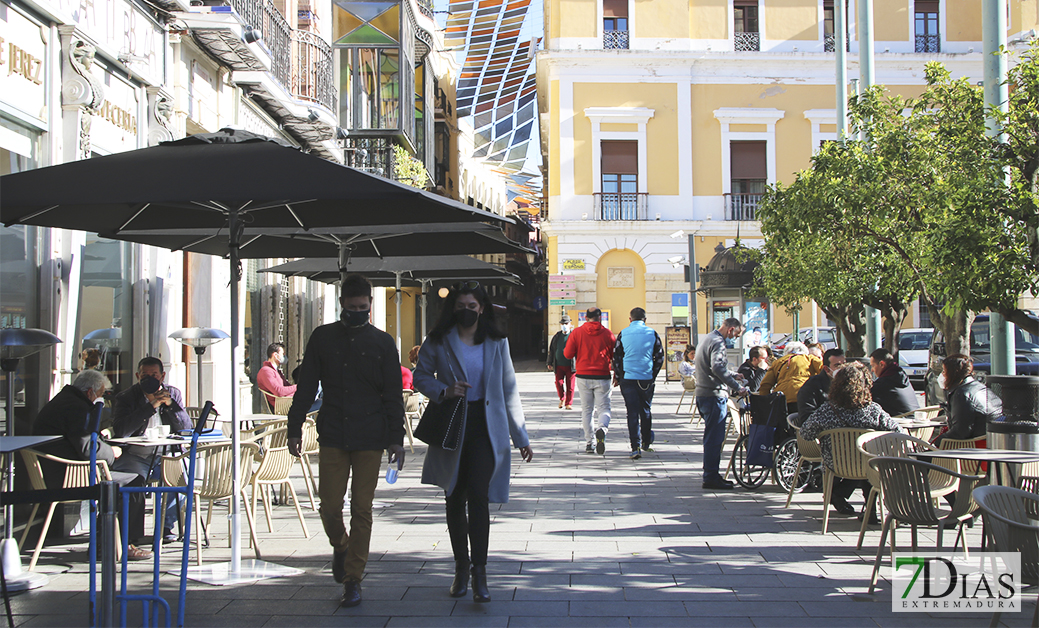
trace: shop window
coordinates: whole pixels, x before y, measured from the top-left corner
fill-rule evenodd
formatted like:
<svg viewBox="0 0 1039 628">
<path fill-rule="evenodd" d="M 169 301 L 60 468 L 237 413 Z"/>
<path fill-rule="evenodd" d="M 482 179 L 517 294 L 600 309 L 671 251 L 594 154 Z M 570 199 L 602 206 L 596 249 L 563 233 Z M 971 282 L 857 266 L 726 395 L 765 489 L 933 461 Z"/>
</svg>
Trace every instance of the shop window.
<svg viewBox="0 0 1039 628">
<path fill-rule="evenodd" d="M 130 243 L 102 238 L 94 234 L 88 234 L 82 254 L 81 278 L 79 284 L 78 313 L 76 329 L 77 351 L 96 351 L 100 362 L 98 368 L 112 381 L 114 394 L 120 392 L 133 384 L 135 371 L 132 326 L 133 304 L 131 280 L 134 268 L 134 246 Z M 74 353 L 70 368 L 76 370 L 81 368 L 79 355 Z"/>
<path fill-rule="evenodd" d="M 342 50 L 342 61 L 350 71 L 341 73 L 341 91 L 344 100 L 352 99 L 354 107 L 340 106 L 341 115 L 347 115 L 347 119 L 341 121 L 344 127 L 354 129 L 400 129 L 400 102 L 401 84 L 399 51 L 395 49 L 357 48 Z"/>
<path fill-rule="evenodd" d="M 628 0 L 603 0 L 603 49 L 629 49 L 628 17 Z"/>
<path fill-rule="evenodd" d="M 760 38 L 757 0 L 734 0 L 734 50 L 739 51 L 760 51 Z"/>
<path fill-rule="evenodd" d="M 939 4 L 938 0 L 918 0 L 914 3 L 915 45 L 915 51 L 919 53 L 940 53 L 939 19 L 938 18 Z"/>
</svg>

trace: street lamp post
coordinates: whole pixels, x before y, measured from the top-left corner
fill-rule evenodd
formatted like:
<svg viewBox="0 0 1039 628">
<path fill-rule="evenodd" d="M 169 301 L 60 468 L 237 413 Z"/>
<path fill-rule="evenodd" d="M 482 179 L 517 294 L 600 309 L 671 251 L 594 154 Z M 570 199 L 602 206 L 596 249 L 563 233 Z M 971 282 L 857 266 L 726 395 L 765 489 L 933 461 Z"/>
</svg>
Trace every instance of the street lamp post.
<svg viewBox="0 0 1039 628">
<path fill-rule="evenodd" d="M 173 339 L 185 345 L 193 347 L 196 355 L 197 371 L 196 399 L 195 404 L 200 407 L 203 405 L 202 380 L 202 357 L 209 346 L 228 338 L 228 334 L 219 329 L 202 327 L 180 329 L 170 334 L 169 338 Z"/>
</svg>

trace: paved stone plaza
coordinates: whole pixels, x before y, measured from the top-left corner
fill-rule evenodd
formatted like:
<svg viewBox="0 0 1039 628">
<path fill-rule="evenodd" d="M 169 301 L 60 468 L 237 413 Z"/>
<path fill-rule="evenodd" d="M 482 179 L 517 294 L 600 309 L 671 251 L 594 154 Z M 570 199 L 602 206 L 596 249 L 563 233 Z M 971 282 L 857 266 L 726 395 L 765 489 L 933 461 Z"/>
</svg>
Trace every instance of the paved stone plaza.
<svg viewBox="0 0 1039 628">
<path fill-rule="evenodd" d="M 880 529 L 869 531 L 862 552 L 854 549 L 859 523 L 855 518 L 832 517 L 828 535 L 820 535 L 820 493 L 797 495 L 790 509 L 784 508 L 785 496 L 771 481 L 757 491 L 705 492 L 700 488 L 701 431 L 690 426 L 688 412 L 674 413 L 682 388 L 677 382 L 659 386 L 655 405 L 655 451 L 634 462 L 629 460 L 623 405 L 619 392 L 613 391 L 614 419 L 605 457 L 583 454 L 579 410 L 559 411 L 550 374 L 532 363 L 519 377 L 535 459 L 528 465 L 514 459 L 511 502 L 492 512 L 489 581 L 493 602 L 481 605 L 447 596 L 453 564 L 440 492 L 419 483 L 423 447 L 417 447 L 395 486 L 381 484 L 376 495 L 375 522 L 362 605 L 351 610 L 337 607 L 342 587 L 333 583 L 329 565 L 331 550 L 299 478 L 296 482 L 312 537 L 305 540 L 292 507 L 275 507 L 275 534 L 268 534 L 261 514 L 258 522 L 264 559 L 306 570 L 304 575 L 226 588 L 189 583 L 187 624 L 193 626 L 356 626 L 592 627 L 715 626 L 734 627 L 987 626 L 990 614 L 892 614 L 886 578 L 874 596 L 866 594 Z M 84 544 L 47 548 L 39 569 L 53 576 L 46 587 L 13 598 L 17 626 L 87 626 L 87 586 Z M 206 562 L 229 559 L 225 526 L 215 518 L 211 529 L 216 541 L 205 553 Z M 1036 593 L 1028 591 L 1022 613 L 1003 615 L 1005 626 L 1029 625 Z M 179 557 L 179 544 L 165 548 L 162 560 L 172 566 Z M 177 579 L 163 575 L 163 588 L 174 601 Z M 967 535 L 972 548 L 980 544 L 980 524 Z M 922 550 L 934 546 L 934 533 L 921 533 Z M 132 565 L 135 579 L 146 576 L 147 565 Z M 909 543 L 909 532 L 901 532 L 899 542 Z"/>
</svg>

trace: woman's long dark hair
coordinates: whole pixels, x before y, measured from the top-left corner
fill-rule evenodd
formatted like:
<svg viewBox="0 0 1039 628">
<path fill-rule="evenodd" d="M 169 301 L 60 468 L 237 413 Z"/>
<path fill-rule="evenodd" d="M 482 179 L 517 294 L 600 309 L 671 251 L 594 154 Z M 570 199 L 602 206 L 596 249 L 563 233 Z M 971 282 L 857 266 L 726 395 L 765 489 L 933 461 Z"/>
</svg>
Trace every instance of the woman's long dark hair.
<svg viewBox="0 0 1039 628">
<path fill-rule="evenodd" d="M 963 383 L 965 379 L 973 373 L 973 361 L 969 356 L 962 354 L 955 354 L 945 358 L 942 363 L 948 374 L 945 384 L 945 390 L 950 391 Z"/>
<path fill-rule="evenodd" d="M 474 283 L 465 283 L 458 287 L 452 287 L 444 301 L 439 320 L 434 327 L 428 334 L 429 338 L 439 343 L 455 324 L 454 313 L 455 305 L 460 295 L 472 294 L 484 309 L 478 320 L 474 339 L 476 344 L 480 344 L 488 337 L 495 339 L 505 338 L 506 334 L 499 329 L 495 321 L 494 308 L 486 291 L 481 285 Z"/>
</svg>

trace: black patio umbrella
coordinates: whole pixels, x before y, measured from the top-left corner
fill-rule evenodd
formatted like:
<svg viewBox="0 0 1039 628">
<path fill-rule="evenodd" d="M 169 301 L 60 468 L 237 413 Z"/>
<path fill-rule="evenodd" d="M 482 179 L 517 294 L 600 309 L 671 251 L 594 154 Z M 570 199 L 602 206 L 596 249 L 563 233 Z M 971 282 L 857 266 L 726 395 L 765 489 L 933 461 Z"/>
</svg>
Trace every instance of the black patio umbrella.
<svg viewBox="0 0 1039 628">
<path fill-rule="evenodd" d="M 285 239 L 312 237 L 311 250 L 318 240 L 329 242 L 341 259 L 357 253 L 361 241 L 422 233 L 424 224 L 453 223 L 463 232 L 491 230 L 490 239 L 500 243 L 498 226 L 513 223 L 510 219 L 312 156 L 274 140 L 244 131 L 225 129 L 218 133 L 197 135 L 149 148 L 0 176 L 0 222 L 82 230 L 113 238 L 177 249 L 227 255 L 232 269 L 231 304 L 232 354 L 238 345 L 238 285 L 242 257 L 281 257 L 293 254 L 287 242 L 266 251 L 254 243 L 269 233 Z M 241 576 L 240 503 L 235 498 L 232 513 L 232 579 Z M 238 430 L 232 429 L 234 495 L 239 489 Z M 478 250 L 460 251 L 441 241 L 440 254 L 493 252 Z M 237 417 L 237 397 L 232 394 L 231 417 Z M 442 240 L 436 234 L 412 238 Z M 236 382 L 236 368 L 232 359 L 231 378 Z"/>
</svg>

